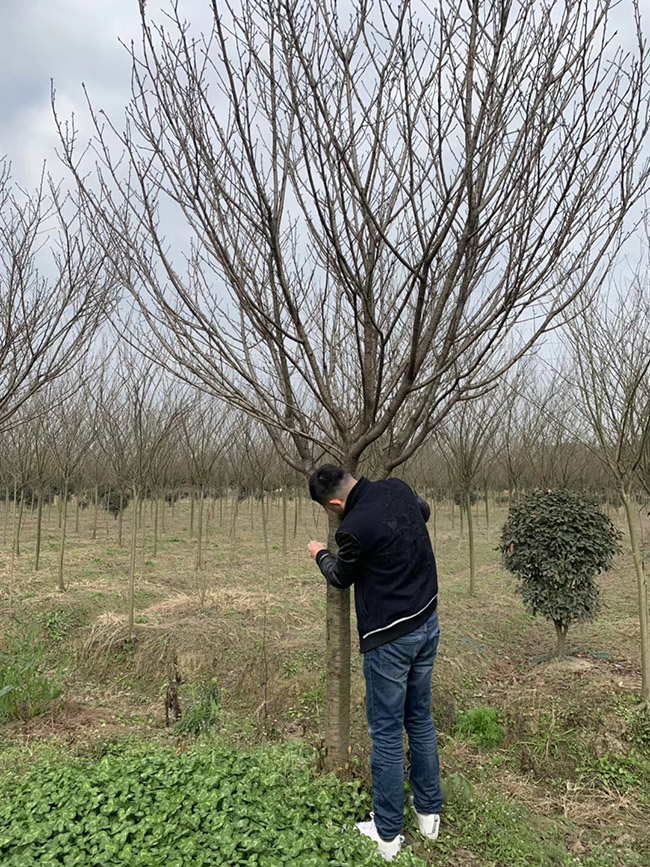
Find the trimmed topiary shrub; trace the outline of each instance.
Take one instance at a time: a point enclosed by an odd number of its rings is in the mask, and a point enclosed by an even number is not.
[[[599,610],[599,589],[595,579],[600,572],[611,567],[620,548],[621,535],[592,499],[566,490],[536,490],[512,506],[501,536],[500,547],[505,568],[516,576],[520,582],[518,587],[527,609],[534,615],[540,614],[555,624],[557,638],[557,657],[563,656],[567,631],[571,624],[593,619]]]

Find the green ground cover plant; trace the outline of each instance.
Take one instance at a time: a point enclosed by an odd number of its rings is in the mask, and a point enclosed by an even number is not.
[[[314,751],[303,746],[264,748],[241,753],[222,743],[211,740],[196,744],[178,756],[171,748],[133,745],[108,753],[98,763],[85,759],[59,761],[50,759],[33,764],[27,772],[6,775],[0,783],[0,862],[5,867],[50,867],[54,865],[154,867],[258,865],[262,867],[290,864],[305,867],[343,867],[352,864],[362,867],[383,863],[371,845],[353,829],[354,820],[368,812],[370,799],[357,782],[343,782],[333,776],[317,777]],[[424,862],[406,848],[394,863],[403,867],[424,867]]]
[[[641,797],[646,803],[650,803],[650,760],[635,751],[631,751],[628,755],[621,755],[610,753],[606,753],[580,770],[584,777],[594,776],[607,789],[626,794],[632,789],[637,789],[637,797]]]

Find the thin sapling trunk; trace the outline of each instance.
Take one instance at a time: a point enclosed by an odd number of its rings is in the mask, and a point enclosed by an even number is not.
[[[38,571],[40,563],[41,544],[42,538],[42,525],[43,503],[43,489],[42,485],[39,485],[38,492],[37,512],[36,521],[36,537],[35,554],[34,571]]]
[[[64,484],[63,499],[61,505],[61,522],[60,545],[58,571],[58,591],[65,592],[66,588],[64,580],[64,557],[66,536],[67,520],[68,490],[68,480],[65,479]]]

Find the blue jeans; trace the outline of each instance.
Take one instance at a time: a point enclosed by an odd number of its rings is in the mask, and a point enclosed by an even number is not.
[[[375,824],[381,839],[391,840],[402,831],[404,816],[404,765],[403,728],[407,731],[411,756],[410,783],[417,811],[424,814],[440,813],[443,801],[439,778],[439,763],[435,727],[431,713],[431,680],[440,637],[438,615],[436,611],[426,623],[407,635],[364,653],[364,673],[366,684],[366,709],[372,745],[371,760]]]

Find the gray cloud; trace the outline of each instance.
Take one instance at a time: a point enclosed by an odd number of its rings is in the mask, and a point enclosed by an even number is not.
[[[96,107],[104,109],[111,118],[119,119],[128,100],[130,67],[126,51],[118,42],[140,39],[138,0],[0,0],[0,156],[6,154],[12,160],[15,180],[30,185],[36,182],[45,159],[55,174],[60,173],[55,154],[56,138],[50,107],[50,79],[54,80],[60,114],[65,118],[74,112],[83,138],[90,130],[81,83],[85,83]],[[181,0],[181,10],[197,29],[209,27],[211,14],[208,0]],[[625,0],[614,10],[612,23],[619,29],[618,41],[624,43],[632,39],[630,0]],[[166,0],[149,0],[147,11],[160,21],[164,19],[162,9],[170,8]],[[646,30],[650,33],[648,0],[643,0],[646,11]]]
[[[111,117],[120,118],[129,96],[130,63],[126,50],[120,43],[140,39],[138,0],[0,0],[0,156],[6,155],[12,160],[14,177],[19,182],[33,186],[40,174],[45,159],[55,175],[60,174],[55,154],[56,136],[50,108],[50,81],[54,81],[60,115],[65,118],[74,111],[82,133],[90,130],[81,82],[86,85],[96,107],[104,109]],[[207,22],[208,0],[185,0],[180,6],[192,21]],[[150,7],[160,20],[160,3]]]

